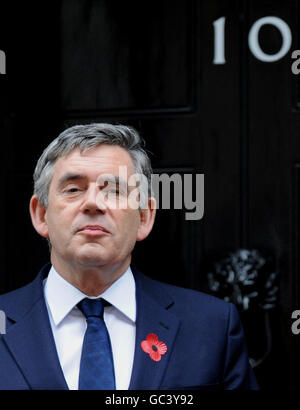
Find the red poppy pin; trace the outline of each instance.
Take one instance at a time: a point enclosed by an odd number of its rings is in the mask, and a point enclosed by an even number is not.
[[[141,346],[144,352],[149,354],[150,358],[156,362],[161,360],[161,356],[165,354],[167,351],[167,346],[164,342],[160,341],[159,340],[157,335],[152,333],[147,335],[146,340],[145,340],[141,342]]]

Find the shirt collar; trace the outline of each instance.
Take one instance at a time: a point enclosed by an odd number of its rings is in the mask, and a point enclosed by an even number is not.
[[[107,289],[100,295],[96,297],[90,297],[86,295],[62,277],[52,265],[44,284],[44,290],[45,298],[50,310],[55,325],[58,326],[60,323],[81,300],[87,297],[92,299],[101,297],[107,301],[132,321],[136,322],[136,307],[135,284],[134,278],[130,266],[122,276],[118,279]]]

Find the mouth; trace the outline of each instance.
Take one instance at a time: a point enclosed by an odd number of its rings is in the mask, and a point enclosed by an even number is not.
[[[106,234],[110,233],[109,232],[107,229],[102,226],[98,225],[86,225],[78,230],[78,233],[81,233],[92,236],[98,236]]]

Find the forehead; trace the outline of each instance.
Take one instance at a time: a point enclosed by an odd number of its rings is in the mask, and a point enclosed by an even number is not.
[[[65,172],[78,171],[82,174],[89,176],[95,175],[97,179],[100,173],[118,173],[120,166],[127,166],[128,175],[134,174],[134,169],[132,160],[128,152],[120,146],[102,145],[90,148],[82,152],[77,148],[72,151],[67,155],[59,158],[54,165],[54,170],[53,179],[55,179]]]

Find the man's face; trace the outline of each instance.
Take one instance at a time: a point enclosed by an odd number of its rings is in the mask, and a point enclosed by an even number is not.
[[[125,186],[131,175],[135,173],[130,155],[122,148],[117,146],[101,145],[80,153],[78,148],[66,156],[58,159],[55,163],[53,177],[49,187],[48,204],[44,217],[45,221],[45,230],[43,236],[49,236],[52,245],[51,254],[52,263],[60,265],[70,264],[74,266],[97,267],[129,265],[131,253],[136,241],[144,238],[140,230],[141,220],[141,214],[139,209],[110,207],[103,194],[109,187],[99,186],[99,176],[106,174],[111,174],[118,178],[120,165],[127,167],[127,181],[122,181]],[[117,197],[124,194],[117,192],[121,188],[118,184],[112,188],[118,190],[110,193]],[[129,193],[134,188],[127,188]]]

